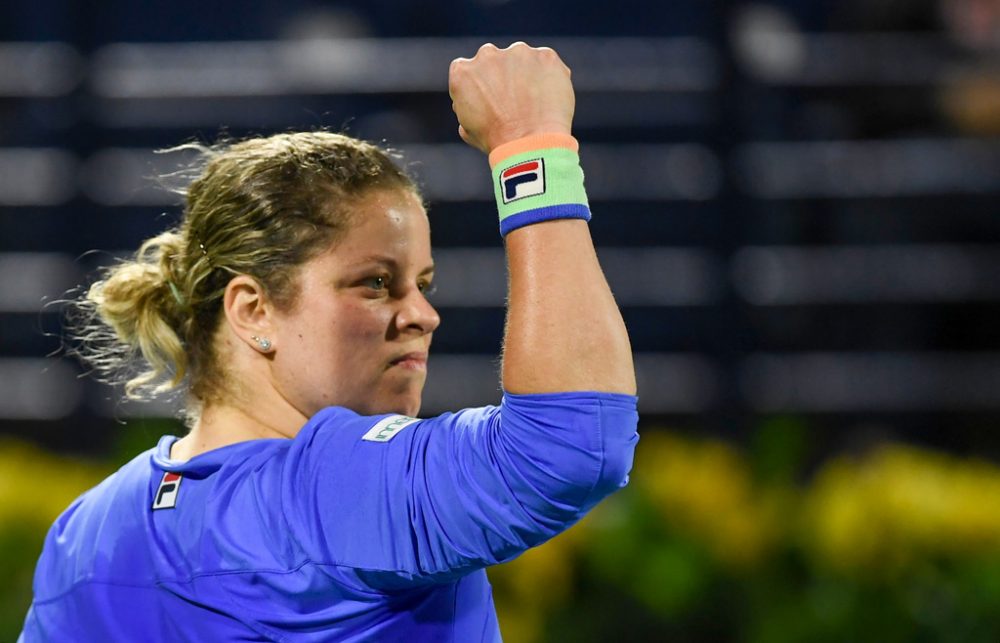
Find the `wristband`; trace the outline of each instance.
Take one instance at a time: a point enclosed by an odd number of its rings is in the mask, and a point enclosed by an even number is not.
[[[591,215],[584,185],[584,176],[579,164],[578,142],[569,134],[540,134],[526,137],[501,145],[490,153],[489,158],[492,170],[495,194],[500,221],[500,232],[504,237],[513,230],[533,223],[562,218],[577,218],[590,221]]]

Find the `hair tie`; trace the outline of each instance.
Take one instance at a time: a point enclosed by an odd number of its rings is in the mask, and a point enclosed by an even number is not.
[[[167,283],[172,294],[177,303],[181,306],[185,305],[183,296],[177,286],[173,282],[168,280]]]

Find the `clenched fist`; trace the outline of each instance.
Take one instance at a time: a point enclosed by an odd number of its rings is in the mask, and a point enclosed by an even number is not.
[[[501,50],[491,44],[484,44],[472,59],[458,58],[451,63],[449,74],[449,91],[459,123],[459,134],[466,143],[486,153],[507,142],[532,134],[549,133],[570,134],[575,101],[569,70],[555,51],[547,47],[533,48],[521,41]]]

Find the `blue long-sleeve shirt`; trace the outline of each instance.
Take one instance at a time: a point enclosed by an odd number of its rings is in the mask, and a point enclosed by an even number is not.
[[[314,415],[294,439],[261,439],[234,444],[179,462],[168,459],[174,436],[168,436],[73,503],[52,527],[36,570],[33,600],[20,642],[222,641],[500,641],[500,635],[485,567],[509,560],[566,529],[605,496],[626,484],[637,436],[636,398],[626,395],[582,392],[535,395],[505,395],[500,407],[484,407],[417,421],[401,416],[363,416],[336,406]]]

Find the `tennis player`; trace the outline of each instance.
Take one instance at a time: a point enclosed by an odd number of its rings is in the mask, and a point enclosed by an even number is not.
[[[589,211],[571,125],[575,102],[569,71],[554,51],[518,43],[502,50],[490,45],[450,66],[450,89],[462,139],[488,154],[509,265],[509,306],[504,341],[501,402],[417,420],[437,313],[426,298],[434,279],[428,219],[414,184],[384,152],[371,144],[328,132],[284,134],[206,148],[203,168],[188,189],[181,226],[146,241],[132,260],[112,267],[81,299],[83,353],[105,376],[125,369],[128,393],[135,398],[178,387],[187,394],[190,430],[184,437],[167,436],[72,504],[51,529],[36,569],[33,600],[20,642],[426,641],[463,643],[501,640],[485,567],[510,560],[571,526],[601,499],[626,484],[638,435],[634,373],[626,330],[598,263],[588,228]]]

